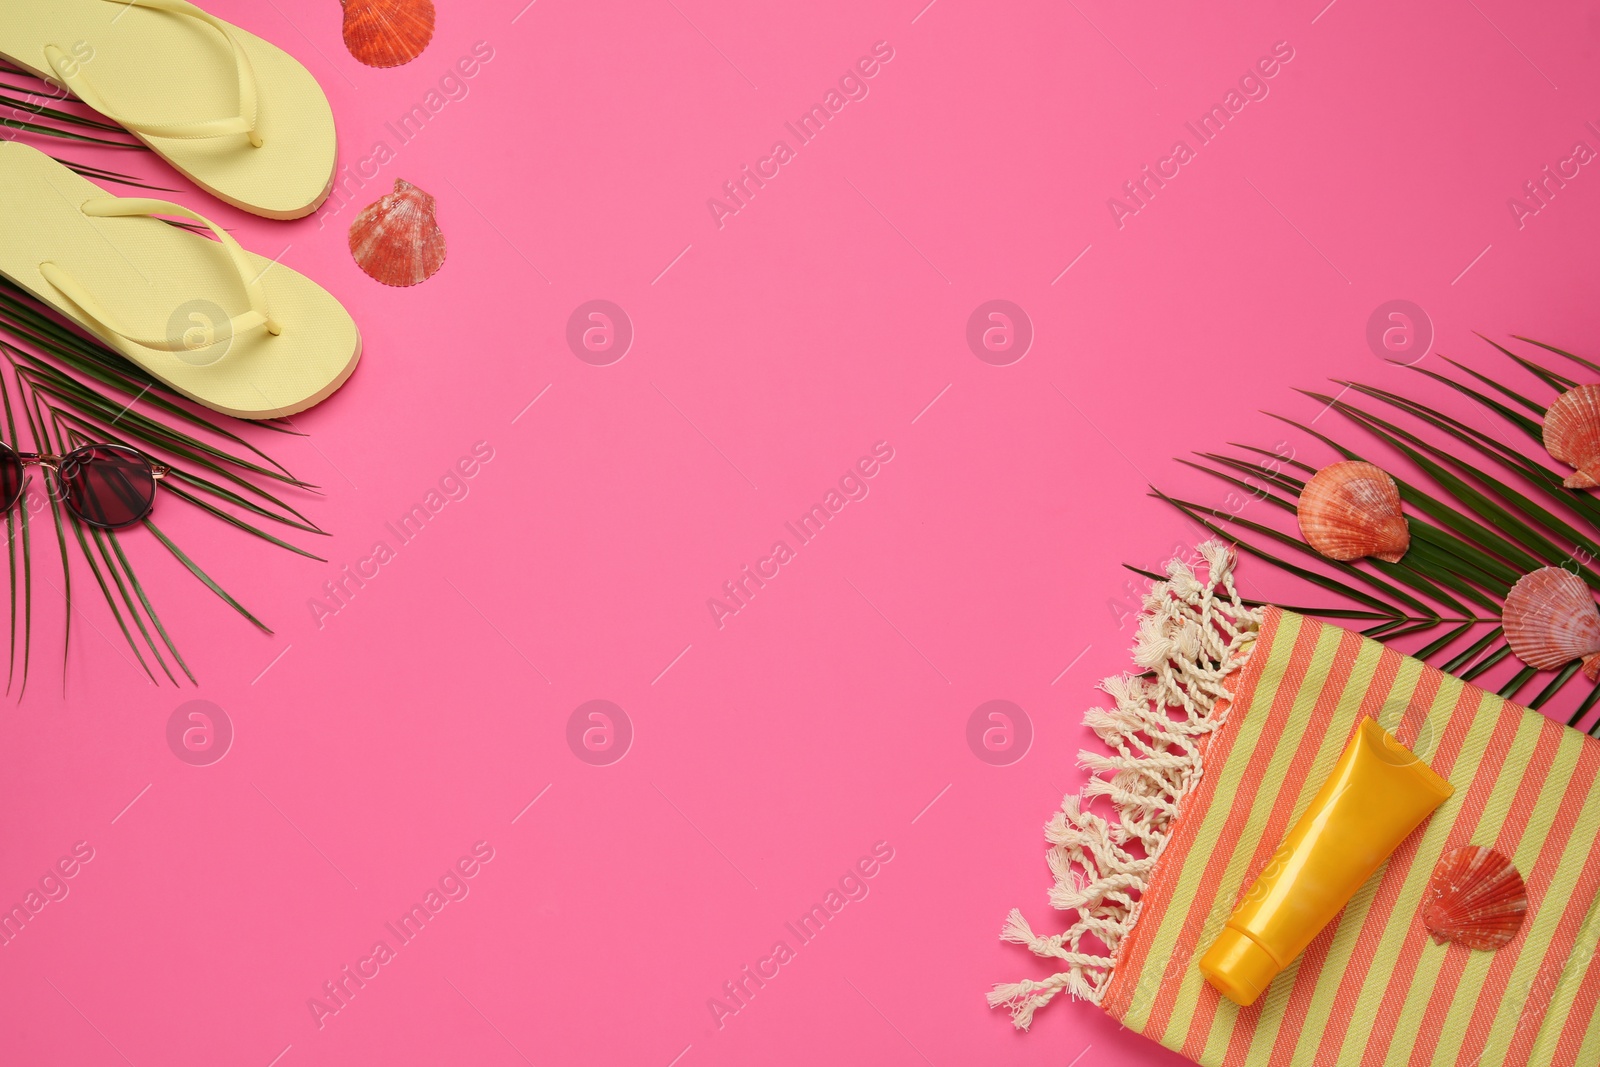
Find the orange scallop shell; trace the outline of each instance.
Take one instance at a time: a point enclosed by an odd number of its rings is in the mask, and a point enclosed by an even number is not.
[[[1600,385],[1584,384],[1562,393],[1549,407],[1544,418],[1543,443],[1552,458],[1575,468],[1575,472],[1563,480],[1568,488],[1588,488],[1600,485]]]
[[[435,201],[431,195],[403,180],[397,180],[393,191],[363,209],[351,225],[349,232],[349,248],[355,260],[368,275],[388,286],[409,286],[418,284],[437,272],[446,257],[446,240],[435,220]]]
[[[1509,943],[1521,928],[1529,903],[1523,878],[1506,857],[1482,846],[1465,846],[1451,850],[1441,858],[1432,875],[1423,903],[1423,923],[1436,943],[1454,942],[1474,949],[1495,950]]]
[[[1345,460],[1320,469],[1306,484],[1300,495],[1297,510],[1300,529],[1306,541],[1323,556],[1344,562],[1370,556],[1396,563],[1409,548],[1410,538],[1396,483],[1385,471],[1370,463]]]
[[[381,68],[402,65],[416,58],[426,48],[434,32],[435,13],[432,0],[340,0],[344,8],[343,35],[348,51],[363,64]]]
[[[1559,669],[1575,659],[1583,659],[1583,671],[1592,681],[1600,677],[1600,613],[1587,585],[1576,575],[1560,567],[1544,567],[1523,576],[1507,594],[1502,615],[1504,633],[1513,653],[1527,665],[1543,670]]]

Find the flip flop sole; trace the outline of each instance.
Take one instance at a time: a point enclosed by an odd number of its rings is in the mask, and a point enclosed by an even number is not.
[[[347,311],[329,292],[289,267],[248,252],[281,333],[275,337],[259,327],[228,338],[227,321],[250,308],[240,277],[225,249],[214,240],[152,217],[89,217],[80,209],[83,202],[106,197],[105,191],[28,146],[0,142],[0,273],[185,396],[209,408],[244,419],[264,419],[296,414],[326,398],[348,379],[361,355],[360,333]],[[177,353],[148,348],[94,322],[45,278],[39,267],[51,262],[81,285],[123,329],[146,340],[164,338],[194,346]]]
[[[199,20],[164,11],[102,0],[0,0],[0,57],[58,86],[60,82],[45,54],[50,45],[70,56],[108,105],[146,122],[191,122],[239,114],[238,73],[224,36]],[[273,45],[235,26],[230,29],[249,59],[258,87],[258,149],[241,133],[196,140],[133,134],[207,192],[241,209],[270,218],[289,219],[309,215],[326,199],[334,179],[337,149],[332,111],[318,83],[299,62]]]

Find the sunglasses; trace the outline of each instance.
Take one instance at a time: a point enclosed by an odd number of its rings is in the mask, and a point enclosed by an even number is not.
[[[26,486],[25,466],[33,462],[53,471],[63,504],[81,521],[102,529],[121,529],[142,521],[153,509],[157,482],[171,472],[169,467],[151,461],[132,447],[112,444],[86,445],[60,456],[18,451],[0,442],[0,510],[8,510],[20,501]]]

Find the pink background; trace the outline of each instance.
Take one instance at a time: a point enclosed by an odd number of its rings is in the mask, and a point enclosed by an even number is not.
[[[1222,489],[1170,461],[1188,450],[1286,439],[1262,407],[1310,419],[1319,406],[1291,391],[1342,375],[1423,391],[1465,418],[1480,417],[1367,349],[1366,319],[1386,299],[1415,300],[1433,319],[1437,352],[1492,365],[1472,331],[1531,334],[1594,356],[1600,177],[1588,167],[1520,230],[1505,202],[1600,123],[1593,5],[1256,2],[1199,12],[1184,4],[903,2],[736,4],[718,0],[440,0],[435,40],[405,68],[370,70],[343,50],[335,0],[213,0],[211,8],[300,57],[331,97],[347,165],[385,142],[394,155],[342,210],[289,224],[253,219],[191,190],[178,196],[339,295],[362,325],[366,356],[346,388],[268,444],[328,495],[307,499],[324,565],[243,540],[184,508],[167,520],[192,554],[277,631],[255,633],[137,533],[128,542],[201,686],[153,689],[130,665],[102,605],[85,599],[61,689],[58,605],[44,604],[28,697],[0,720],[0,903],[19,901],[80,840],[95,856],[0,955],[0,1059],[59,1064],[386,1064],[1171,1063],[1177,1059],[1077,1003],[1053,1005],[1024,1036],[982,1000],[990,984],[1051,971],[996,935],[1010,906],[1051,930],[1041,825],[1064,791],[1079,788],[1080,717],[1099,677],[1125,669],[1132,635],[1123,561],[1154,567],[1193,531],[1144,490],[1148,480],[1218,503]],[[450,253],[439,275],[412,290],[379,287],[350,261],[345,227],[398,177],[435,194]],[[770,145],[879,40],[894,50],[868,88],[720,229],[706,202]],[[719,630],[706,603],[771,545],[879,440],[894,450],[869,487]],[[322,1026],[307,1002],[373,945],[478,840],[495,851],[469,888]],[[1294,55],[1213,142],[1119,229],[1106,204],[1280,42]],[[479,442],[494,459],[340,611],[317,624],[310,603]],[[168,716],[196,697],[223,707],[237,734],[220,763],[190,767],[167,748]],[[564,340],[573,309],[597,297],[625,308],[637,335],[620,363],[580,362]],[[997,297],[1023,307],[1037,336],[1011,366],[980,362],[964,341],[969,314]],[[967,718],[991,698],[1017,702],[1036,734],[1023,759],[992,767],[968,749]],[[591,698],[623,707],[636,736],[622,761],[594,767],[567,746],[568,716]],[[785,930],[879,841],[894,855],[810,945]],[[493,54],[407,145],[388,129],[480,42]],[[706,1003],[783,939],[796,955],[720,1028]]]

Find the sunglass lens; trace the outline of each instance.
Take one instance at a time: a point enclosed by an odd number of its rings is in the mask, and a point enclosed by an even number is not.
[[[74,513],[90,524],[106,528],[119,528],[141,521],[151,511],[155,494],[154,472],[146,459],[135,450],[119,446],[102,445],[81,448],[63,457],[59,471],[65,502]]]
[[[25,476],[22,462],[16,452],[7,446],[0,444],[0,508],[9,508],[18,500],[23,490]]]

